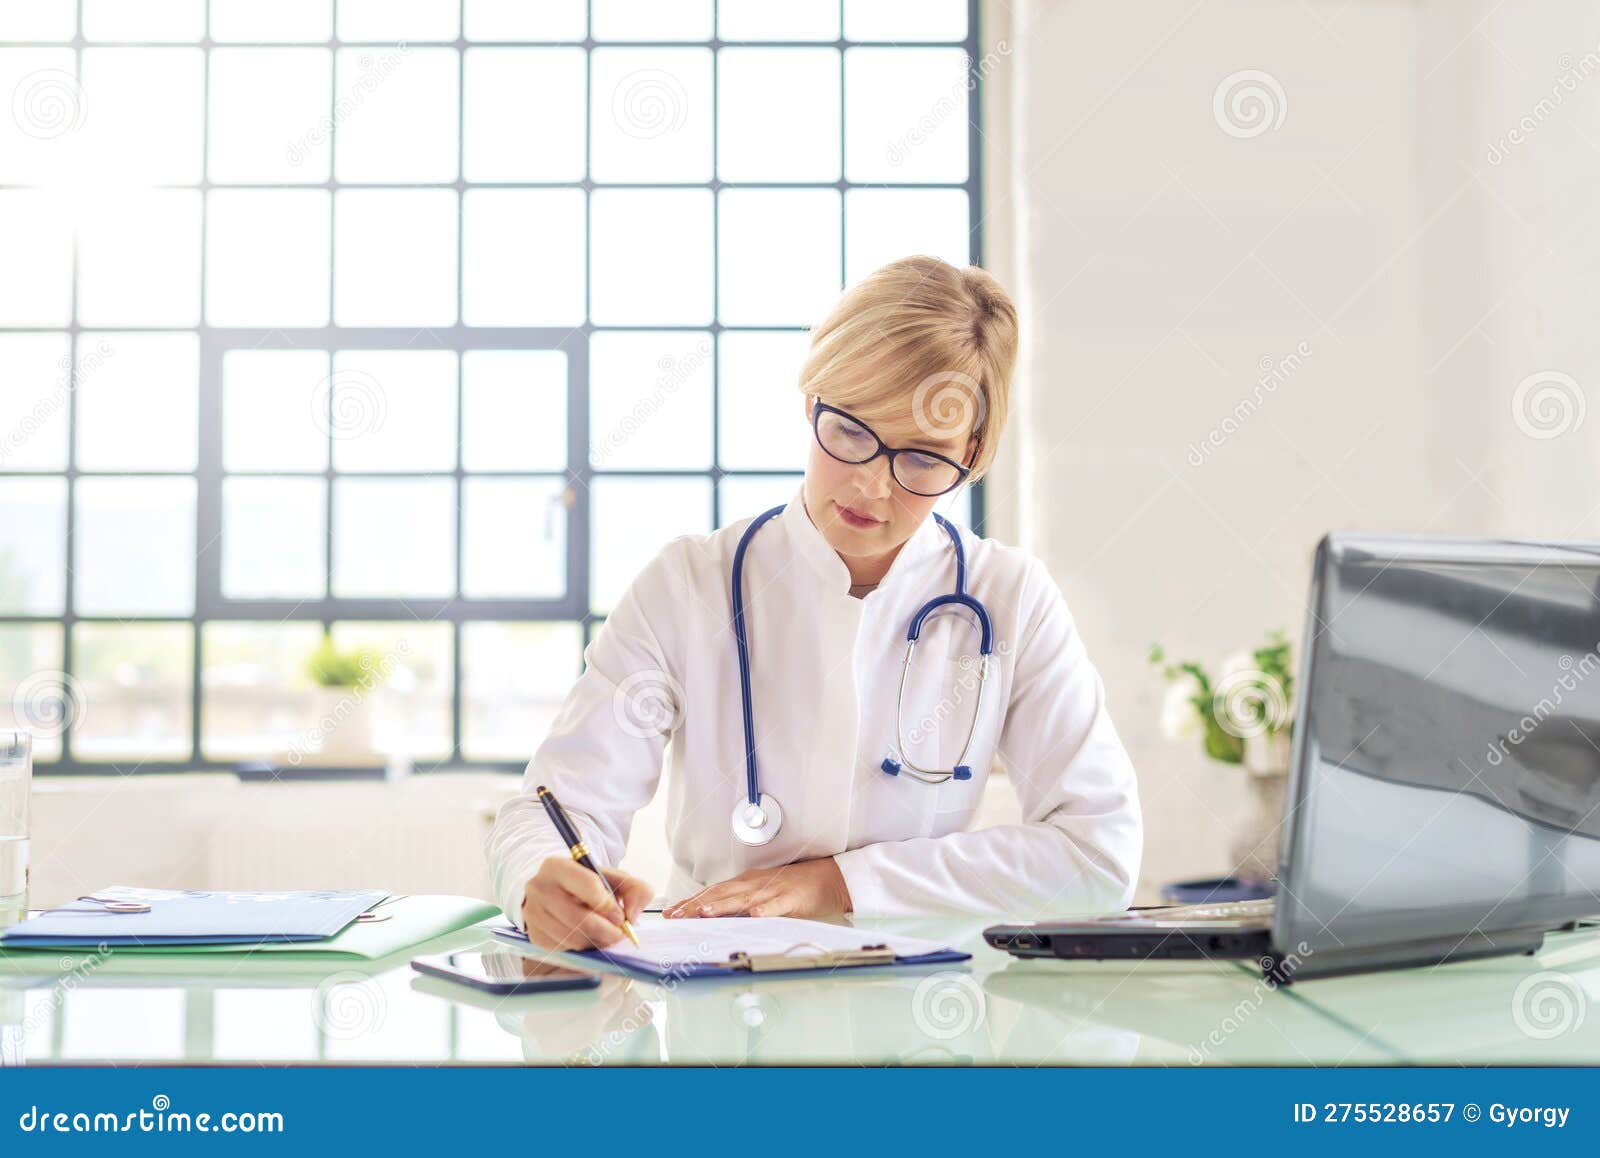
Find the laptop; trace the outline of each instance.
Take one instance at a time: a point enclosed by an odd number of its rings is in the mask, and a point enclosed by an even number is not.
[[[1017,956],[1077,959],[1253,959],[1277,982],[1537,951],[1545,934],[1600,912],[1600,545],[1330,533],[1315,551],[1275,897],[1269,900],[1147,908],[1098,917],[994,925],[984,931],[988,944]]]

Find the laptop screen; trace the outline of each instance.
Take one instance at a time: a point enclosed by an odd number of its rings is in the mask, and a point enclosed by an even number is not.
[[[1333,535],[1320,547],[1301,674],[1301,697],[1274,934],[1279,946],[1341,950],[1555,925],[1600,911],[1600,549],[1488,541]]]

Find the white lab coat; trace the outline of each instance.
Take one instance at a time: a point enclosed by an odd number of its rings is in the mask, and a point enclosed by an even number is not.
[[[995,657],[971,754],[972,779],[929,785],[879,768],[896,744],[896,706],[909,621],[920,605],[955,588],[955,558],[949,537],[930,516],[909,539],[874,592],[852,598],[848,568],[808,517],[799,491],[784,511],[756,532],[745,557],[744,588],[760,787],[782,805],[783,826],[771,844],[750,847],[735,840],[729,825],[746,783],[738,661],[731,624],[730,563],[748,518],[710,534],[677,537],[638,575],[586,649],[584,669],[526,770],[522,794],[503,805],[485,843],[499,903],[518,925],[523,888],[545,856],[566,854],[533,790],[547,784],[569,812],[597,862],[615,865],[624,853],[634,816],[655,794],[669,747],[668,832],[674,868],[663,895],[670,902],[749,869],[834,855],[859,915],[898,915],[959,912],[1028,917],[1121,909],[1130,903],[1142,852],[1142,824],[1134,771],[1107,710],[1104,690],[1055,581],[1034,556],[962,529],[969,592],[985,603],[993,621]],[[978,634],[970,612],[945,609],[925,622],[906,692],[906,753],[921,767],[951,769],[959,756],[976,699]],[[997,758],[1021,804],[1023,822],[967,831]]]

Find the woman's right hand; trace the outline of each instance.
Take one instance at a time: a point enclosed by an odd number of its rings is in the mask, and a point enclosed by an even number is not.
[[[601,868],[621,903],[621,910],[597,874],[566,855],[551,855],[541,862],[537,872],[525,885],[521,916],[531,943],[549,950],[573,950],[608,947],[626,938],[620,926],[625,913],[630,922],[636,921],[654,892],[645,881],[613,868]]]

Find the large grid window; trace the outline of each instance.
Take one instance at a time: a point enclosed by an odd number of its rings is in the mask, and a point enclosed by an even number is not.
[[[792,496],[810,439],[795,382],[810,326],[844,285],[899,255],[928,252],[960,264],[980,259],[975,0],[590,0],[284,0],[33,0],[0,6],[0,462],[0,684],[48,770],[228,766],[251,759],[333,766],[314,737],[323,703],[303,672],[322,635],[385,660],[370,747],[420,763],[520,767],[579,671],[584,643],[633,575],[671,536],[713,529]],[[978,492],[940,508],[971,523]]]

